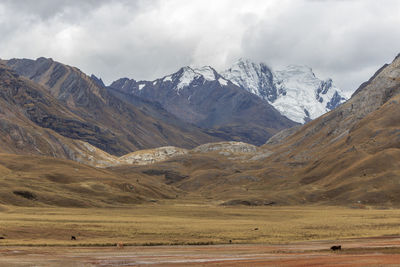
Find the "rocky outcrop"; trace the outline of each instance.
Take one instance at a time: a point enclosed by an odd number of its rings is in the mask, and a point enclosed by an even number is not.
[[[217,152],[221,154],[227,153],[254,153],[258,150],[256,146],[249,144],[241,142],[221,142],[219,143],[212,143],[201,145],[193,149],[193,152],[205,153],[212,152]]]
[[[170,158],[187,154],[189,150],[170,146],[162,147],[153,149],[137,151],[123,156],[118,159],[120,164],[124,164],[143,165],[151,164],[157,162],[164,161]]]

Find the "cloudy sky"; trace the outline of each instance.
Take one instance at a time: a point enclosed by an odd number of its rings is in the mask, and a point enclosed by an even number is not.
[[[174,72],[184,65],[210,65],[222,71],[239,58],[248,58],[258,62],[265,62],[274,69],[290,64],[304,64],[312,67],[315,73],[323,78],[332,77],[338,86],[349,91],[357,88],[360,83],[366,80],[383,64],[391,61],[400,51],[400,1],[393,0],[225,0],[36,0],[0,0],[0,58],[7,59],[15,57],[35,58],[44,56],[79,68],[88,74],[94,73],[108,83],[120,77],[151,80]]]

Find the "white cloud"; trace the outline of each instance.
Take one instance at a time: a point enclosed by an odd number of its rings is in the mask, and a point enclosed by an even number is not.
[[[309,65],[320,75],[333,78],[339,86],[349,90],[354,89],[362,82],[366,80],[384,63],[390,61],[400,50],[400,2],[395,0],[379,1],[342,1],[250,0],[246,1],[230,0],[202,0],[136,1],[120,0],[106,1],[90,0],[86,1],[46,0],[10,0],[0,3],[0,33],[2,37],[0,44],[0,58],[24,57],[33,58],[45,56],[80,68],[88,74],[93,73],[101,77],[107,82],[126,76],[137,79],[154,79],[173,72],[183,65],[210,65],[222,70],[239,57],[247,57],[277,67],[292,63]]]

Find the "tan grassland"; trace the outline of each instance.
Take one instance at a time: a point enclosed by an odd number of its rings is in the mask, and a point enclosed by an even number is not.
[[[127,206],[123,208],[72,208],[0,206],[0,236],[5,238],[0,240],[0,246],[22,245],[23,246],[112,246],[119,242],[129,245],[173,245],[186,244],[190,245],[221,244],[229,244],[231,239],[232,244],[262,244],[269,243],[283,244],[300,241],[323,240],[340,240],[351,238],[400,235],[400,209],[361,209],[341,207],[323,206],[260,207],[244,207],[240,206],[226,207],[213,204],[198,204],[194,202],[179,203],[172,201],[168,201],[155,204],[148,204]],[[71,234],[77,237],[77,241],[71,241]]]

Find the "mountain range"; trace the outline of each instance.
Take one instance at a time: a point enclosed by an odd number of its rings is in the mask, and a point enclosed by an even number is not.
[[[225,140],[241,141],[258,145],[263,144],[271,136],[283,129],[296,125],[297,124],[282,115],[267,102],[226,80],[210,67],[196,69],[185,67],[172,75],[152,81],[143,81],[137,82],[131,79],[120,79],[112,83],[109,87],[111,92],[121,92],[128,95],[132,95],[159,103],[163,108],[183,121],[190,123],[202,128],[213,129],[221,133],[220,137],[226,136]]]
[[[400,149],[400,56],[386,64],[356,90],[350,99],[343,103],[346,97],[330,80],[320,80],[306,67],[292,66],[280,71],[273,71],[264,64],[257,64],[242,60],[222,74],[209,67],[196,68],[184,67],[175,73],[153,81],[139,81],[123,78],[106,87],[100,78],[86,75],[78,69],[46,58],[0,60],[0,184],[0,202],[17,205],[102,206],[137,203],[162,198],[193,198],[213,201],[226,205],[280,205],[310,203],[350,205],[399,205]],[[296,122],[278,112],[283,102],[289,103],[297,98],[299,105],[290,111],[300,120]],[[331,110],[314,120],[317,113]],[[85,201],[86,196],[90,196],[90,201]]]
[[[308,66],[291,65],[284,69],[274,72],[265,63],[255,63],[248,60],[240,59],[231,67],[220,74],[210,66],[205,66],[200,68],[184,67],[175,73],[153,81],[136,81],[132,79],[123,78],[112,83],[109,88],[129,94],[138,96],[161,103],[163,107],[183,120],[193,123],[201,127],[213,127],[227,124],[238,123],[237,117],[241,115],[234,112],[249,112],[248,108],[244,109],[240,107],[251,105],[253,110],[257,107],[262,105],[255,99],[238,100],[234,103],[218,103],[217,107],[211,105],[217,102],[215,98],[220,96],[219,94],[209,95],[217,90],[213,88],[223,88],[227,92],[236,86],[258,97],[271,105],[284,116],[295,122],[304,123],[316,118],[335,108],[347,100],[349,96],[334,85],[332,79],[319,80]],[[252,126],[266,124],[266,121],[263,117],[261,121],[255,121]],[[232,113],[234,118],[227,119],[227,112]],[[232,132],[233,128],[231,126],[227,131]],[[209,102],[208,105],[204,103],[206,98]],[[260,144],[260,143],[250,141],[249,143]],[[249,118],[247,113],[244,117]],[[233,91],[228,94],[235,94]],[[234,107],[239,105],[239,109]],[[257,109],[257,114],[261,114]],[[244,122],[239,122],[242,126]],[[246,100],[247,104],[243,104]]]

